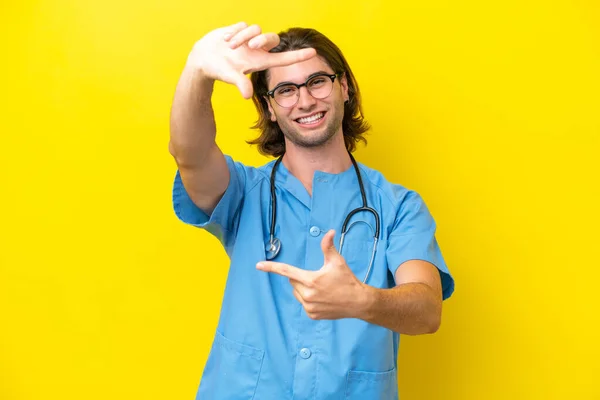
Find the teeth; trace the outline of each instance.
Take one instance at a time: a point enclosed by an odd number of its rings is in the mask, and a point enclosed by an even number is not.
[[[309,117],[303,118],[299,118],[297,121],[303,124],[311,123],[316,121],[322,118],[325,115],[321,112]]]

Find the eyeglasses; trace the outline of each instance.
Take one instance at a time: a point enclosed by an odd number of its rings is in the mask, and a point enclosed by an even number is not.
[[[292,107],[298,102],[300,94],[300,88],[306,86],[309,93],[316,99],[322,99],[328,97],[332,92],[334,80],[340,74],[333,74],[319,73],[308,78],[307,81],[301,84],[288,83],[284,83],[277,86],[272,90],[266,93],[267,95],[273,98],[281,107],[288,108]]]

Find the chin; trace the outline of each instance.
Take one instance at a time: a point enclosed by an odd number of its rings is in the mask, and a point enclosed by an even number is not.
[[[291,134],[285,134],[285,137],[292,143],[297,146],[307,148],[319,147],[331,141],[335,134],[328,130],[323,131],[313,132],[308,133],[294,132]]]
[[[335,113],[325,112],[325,115],[318,124],[309,126],[300,124],[296,120],[292,120],[284,126],[280,126],[287,140],[296,146],[307,148],[312,148],[321,146],[330,142],[340,130],[342,123],[341,118],[338,122],[330,118],[335,115]]]

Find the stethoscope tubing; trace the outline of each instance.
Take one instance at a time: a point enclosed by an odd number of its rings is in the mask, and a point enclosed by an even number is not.
[[[374,217],[376,226],[374,234],[374,244],[372,250],[368,270],[362,283],[366,283],[371,271],[380,234],[380,218],[378,212],[374,209],[368,206],[364,187],[361,175],[357,164],[351,153],[349,152],[350,157],[357,176],[363,205],[350,211],[347,215],[343,223],[341,233],[339,251],[341,253],[343,246],[344,238],[349,228],[348,224],[353,216],[358,213],[363,211],[371,213]],[[275,237],[275,233],[277,212],[277,201],[275,183],[275,177],[277,169],[283,158],[282,154],[276,161],[273,167],[270,178],[271,214],[269,240],[265,248],[267,255],[267,259],[272,259],[276,257],[281,248],[281,241]]]

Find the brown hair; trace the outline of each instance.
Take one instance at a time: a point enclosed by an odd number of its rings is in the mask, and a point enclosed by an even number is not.
[[[366,145],[366,140],[362,134],[371,128],[364,119],[358,85],[350,68],[340,49],[329,39],[321,33],[313,29],[295,27],[279,33],[280,41],[279,45],[269,51],[275,53],[310,48],[314,48],[319,56],[333,69],[334,73],[345,75],[348,85],[349,100],[345,102],[342,126],[345,144],[348,151],[353,152],[356,148],[356,142],[363,141]],[[260,136],[253,140],[248,141],[249,144],[256,144],[260,153],[277,157],[285,153],[285,146],[284,135],[277,123],[270,120],[270,114],[267,103],[264,97],[268,91],[267,86],[268,71],[264,70],[252,73],[250,78],[254,89],[253,100],[259,114],[258,121],[250,128],[260,130]]]

